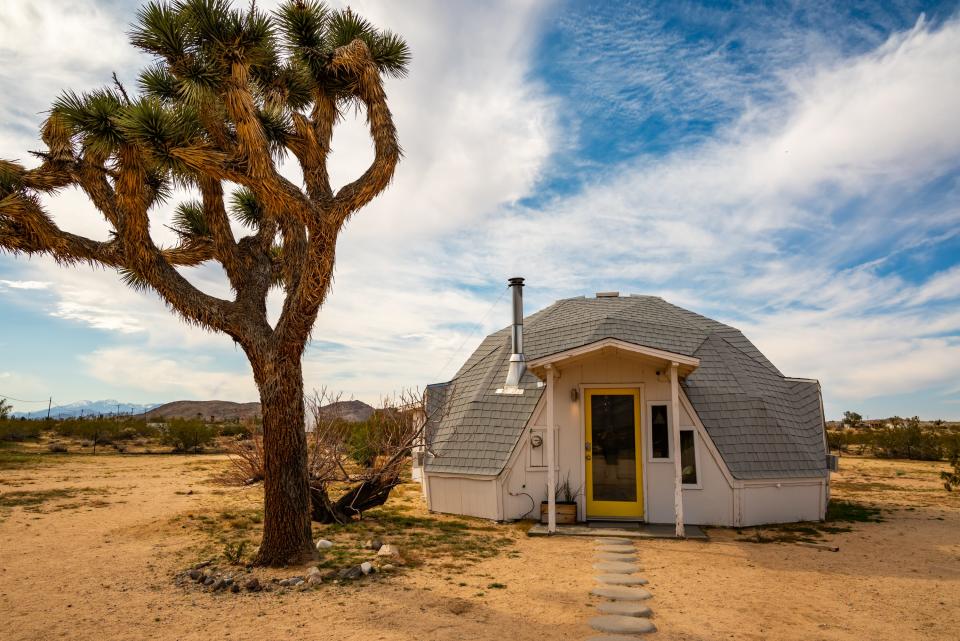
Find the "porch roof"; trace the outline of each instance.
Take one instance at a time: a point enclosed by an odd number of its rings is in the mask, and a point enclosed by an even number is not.
[[[427,427],[434,456],[426,462],[427,471],[488,475],[500,474],[542,395],[537,372],[543,364],[600,345],[614,346],[678,362],[686,375],[681,385],[734,477],[743,479],[825,475],[826,456],[818,382],[785,378],[738,330],[650,296],[563,299],[524,319],[525,355],[530,366],[521,381],[522,395],[495,394],[504,383],[510,354],[510,327],[504,328],[484,340],[450,382],[431,386],[428,395],[445,407],[440,418]]]

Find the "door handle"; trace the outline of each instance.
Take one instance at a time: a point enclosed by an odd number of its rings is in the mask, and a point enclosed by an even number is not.
[[[585,460],[590,461],[592,460],[590,454],[586,454],[585,456]]]

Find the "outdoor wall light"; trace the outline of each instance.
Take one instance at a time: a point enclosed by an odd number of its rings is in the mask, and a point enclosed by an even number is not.
[[[538,434],[532,434],[530,440],[531,444],[533,448],[537,448],[543,445],[543,441],[542,436]]]
[[[579,397],[579,393],[577,388],[572,388],[570,392],[570,397],[572,402],[576,402],[577,401]]]

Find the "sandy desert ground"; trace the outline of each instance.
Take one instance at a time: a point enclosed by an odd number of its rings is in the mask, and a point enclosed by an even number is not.
[[[415,564],[351,584],[324,585],[314,590],[213,594],[175,582],[175,576],[200,558],[217,553],[232,524],[247,535],[242,515],[255,513],[259,499],[257,488],[226,488],[213,481],[226,464],[220,456],[126,456],[112,455],[47,457],[20,461],[0,471],[0,640],[133,639],[504,640],[583,639],[592,635],[585,622],[593,613],[590,539],[526,537],[523,525],[469,524],[469,530],[446,529],[419,549],[410,549],[411,533],[393,532]],[[833,523],[814,529],[710,530],[711,541],[642,541],[638,552],[655,596],[651,602],[660,640],[776,639],[785,640],[960,640],[960,494],[944,492],[936,477],[943,464],[844,458],[834,483],[836,498],[881,509],[882,522]],[[387,507],[393,510],[377,531],[389,542],[392,528],[430,520],[413,486],[406,486]],[[316,529],[346,550],[366,535],[361,526],[348,531]],[[838,553],[795,543],[796,538],[839,547]],[[297,573],[290,570],[255,571],[265,579]]]

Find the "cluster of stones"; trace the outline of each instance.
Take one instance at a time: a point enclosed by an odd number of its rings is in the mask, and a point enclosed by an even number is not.
[[[649,619],[653,612],[644,604],[653,595],[641,586],[647,585],[648,581],[636,574],[640,569],[637,563],[634,546],[630,539],[605,537],[595,540],[596,563],[592,566],[599,574],[595,577],[599,585],[591,591],[592,595],[606,599],[597,606],[599,615],[591,618],[588,623],[594,629],[607,635],[591,637],[588,641],[627,641],[636,639],[638,635],[657,631],[656,627]]]
[[[200,563],[186,571],[178,577],[178,582],[192,581],[212,592],[230,592],[235,594],[244,589],[250,592],[258,592],[266,589],[255,576],[244,581],[242,577],[224,571],[213,565],[212,560]]]
[[[212,592],[231,592],[235,594],[245,590],[249,592],[271,591],[277,588],[292,588],[307,589],[321,584],[326,581],[352,581],[380,571],[389,572],[395,569],[395,564],[401,561],[399,549],[395,545],[385,544],[381,540],[374,539],[366,542],[363,547],[375,555],[376,564],[371,561],[365,561],[359,564],[323,571],[313,565],[305,574],[280,579],[276,578],[269,582],[263,583],[256,577],[251,577],[245,580],[237,575],[251,572],[249,568],[232,573],[224,571],[213,565],[214,561],[210,560],[199,563],[177,577],[178,584],[193,582]],[[316,542],[316,548],[321,555],[335,545],[332,541],[321,539]]]

